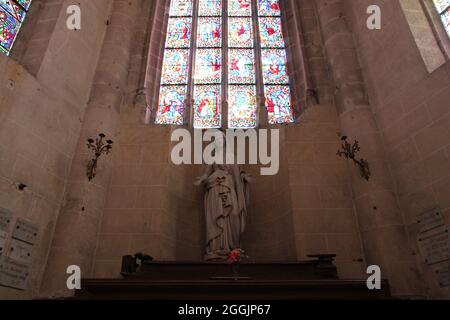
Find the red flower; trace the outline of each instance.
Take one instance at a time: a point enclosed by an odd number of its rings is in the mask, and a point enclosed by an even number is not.
[[[231,251],[228,256],[228,262],[229,264],[233,264],[239,262],[241,260],[241,256],[243,253],[243,251],[239,249],[235,249]]]

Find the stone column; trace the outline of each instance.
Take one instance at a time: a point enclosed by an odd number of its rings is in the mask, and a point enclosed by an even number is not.
[[[394,184],[388,168],[380,133],[377,127],[367,96],[361,69],[359,64],[353,37],[345,16],[345,0],[317,0],[316,4],[326,52],[336,85],[335,100],[341,126],[342,134],[359,141],[362,149],[360,155],[369,161],[372,173],[371,182],[367,182],[360,176],[358,168],[350,164],[352,175],[352,184],[357,214],[367,265],[380,265],[383,278],[389,279],[394,294],[417,294],[417,273],[412,250],[409,245],[401,211],[398,204]]]
[[[86,165],[92,156],[86,146],[86,139],[95,138],[100,133],[106,134],[107,138],[115,140],[120,108],[125,92],[130,60],[134,28],[141,5],[142,0],[114,0],[109,21],[94,80],[90,98],[85,113],[82,128],[70,173],[67,182],[64,203],[59,214],[54,236],[41,288],[42,295],[62,296],[71,294],[66,287],[67,274],[66,270],[69,265],[76,265],[80,267],[83,278],[91,276],[98,235],[106,194],[106,188],[110,178],[111,168],[111,156],[103,156],[100,160],[96,178],[92,182],[88,181],[86,174]]]

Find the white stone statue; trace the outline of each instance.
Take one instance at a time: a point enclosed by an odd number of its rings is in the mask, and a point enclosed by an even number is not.
[[[250,176],[243,171],[239,165],[219,165],[215,164],[209,166],[207,171],[202,177],[198,178],[195,184],[198,186],[203,185],[205,188],[204,207],[206,219],[206,252],[205,259],[206,261],[227,259],[229,252],[237,248],[241,248],[241,238],[246,226],[247,211],[249,200],[249,184],[251,180]]]

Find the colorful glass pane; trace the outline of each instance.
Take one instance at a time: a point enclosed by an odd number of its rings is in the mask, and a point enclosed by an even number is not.
[[[228,0],[228,12],[229,16],[248,16],[248,17],[252,16],[252,5],[251,0]]]
[[[222,64],[221,49],[198,49],[196,56],[195,83],[198,84],[207,84],[220,83],[222,74]]]
[[[23,21],[26,15],[26,11],[19,5],[15,2],[11,0],[0,0],[0,7],[1,7],[9,13],[17,20],[21,22]]]
[[[0,7],[0,51],[8,55],[9,55],[11,49],[13,45],[22,24],[18,21],[2,7]]]
[[[255,75],[254,54],[253,49],[230,49],[229,54],[229,58],[228,69],[229,73],[228,75],[230,84],[255,84]]]
[[[29,8],[31,4],[32,0],[16,0],[16,2],[18,2],[24,9],[28,11]]]
[[[232,48],[240,47],[243,48],[253,48],[253,37],[252,18],[240,18],[230,17],[229,20],[229,26],[228,24],[229,32],[229,47]]]
[[[199,20],[198,28],[197,47],[222,47],[222,37],[221,18],[209,17],[200,17]]]
[[[448,35],[450,36],[450,6],[441,16],[442,21],[444,25],[444,27]]]
[[[201,85],[199,86],[195,86],[194,93],[195,98],[194,105],[194,127],[198,129],[219,128],[221,127],[221,86],[217,85],[209,85],[205,86]]]
[[[258,7],[259,15],[262,16],[281,16],[280,4],[279,0],[258,0]]]
[[[161,84],[186,84],[188,80],[188,64],[189,50],[185,49],[166,49],[164,56],[164,60],[163,64]]]
[[[168,31],[166,43],[166,48],[187,48],[190,46],[191,36],[191,20],[190,16],[185,18],[170,18],[168,25]]]
[[[4,53],[7,55],[9,55],[25,17],[26,17],[27,11],[31,3],[31,0],[0,0],[0,52]]]
[[[193,0],[172,0],[171,2],[170,11],[170,15],[171,17],[176,16],[192,16],[193,2]]]
[[[263,74],[264,84],[289,84],[289,79],[287,73],[286,53],[284,49],[276,50],[278,49],[264,49],[261,51],[262,57]]]
[[[199,16],[221,16],[222,14],[222,0],[200,0],[199,3]]]
[[[433,0],[436,7],[439,13],[441,13],[450,7],[450,0]]]
[[[269,124],[275,124],[292,123],[294,120],[291,104],[291,96],[289,86],[266,86],[265,89],[266,106],[268,114]]]
[[[156,119],[156,124],[175,125],[182,125],[184,121],[183,122],[184,107],[185,109],[186,90],[187,90],[186,86],[162,86],[160,92],[159,108]]]
[[[257,114],[256,91],[256,86],[235,86],[233,85],[229,87],[228,97],[229,119],[229,128],[238,129],[242,129],[255,128],[257,124]]]
[[[259,19],[260,23],[261,43],[261,48],[284,48],[285,44],[282,32],[281,19],[277,17],[273,18],[263,18],[263,17]]]

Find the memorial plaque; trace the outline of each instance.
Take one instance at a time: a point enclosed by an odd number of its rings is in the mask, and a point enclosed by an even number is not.
[[[17,289],[22,290],[26,290],[27,282],[29,274],[29,266],[15,261],[5,256],[0,256],[0,285],[3,286]]]
[[[419,225],[419,233],[423,233],[441,226],[444,226],[445,224],[440,208],[436,208],[429,211],[423,213],[417,216],[417,222]]]
[[[35,243],[37,235],[38,230],[37,226],[21,219],[17,219],[16,225],[13,231],[13,233],[12,237],[15,239],[20,240],[33,245]]]
[[[450,239],[448,230],[444,226],[434,230],[434,232],[430,232],[426,234],[419,235],[418,243],[422,256],[426,263],[430,265],[450,259]]]
[[[8,237],[8,233],[5,231],[0,231],[0,256],[6,253],[6,245]]]
[[[439,269],[436,271],[438,278],[439,283],[441,287],[446,287],[450,286],[450,266],[449,266]]]
[[[24,264],[28,264],[28,265],[32,263],[32,254],[33,246],[24,242],[19,241],[14,239],[12,239],[8,249],[9,255],[8,253],[9,258],[13,260]]]
[[[8,210],[3,208],[0,208],[0,231],[7,231],[12,217],[12,213]]]

